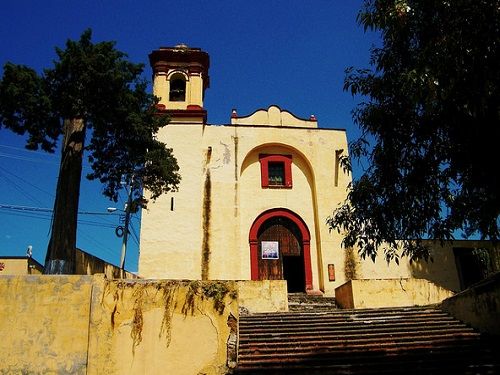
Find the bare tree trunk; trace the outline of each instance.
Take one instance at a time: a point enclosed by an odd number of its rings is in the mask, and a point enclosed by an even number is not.
[[[75,260],[77,223],[82,165],[83,147],[85,136],[85,125],[83,119],[76,118],[72,119],[64,120],[64,134],[62,150],[62,155],[56,191],[50,240],[45,261],[44,274],[75,274]]]

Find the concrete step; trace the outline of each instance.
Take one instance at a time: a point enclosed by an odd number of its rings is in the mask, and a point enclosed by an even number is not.
[[[316,296],[307,295],[306,293],[288,293],[288,300],[289,310],[292,312],[307,312],[328,311],[333,310],[337,308],[334,298],[330,297]]]
[[[326,313],[303,313],[260,314],[240,316],[238,366],[234,373],[271,374],[372,374],[378,373],[431,374],[465,373],[476,374],[500,373],[500,353],[496,342],[487,340],[477,332],[445,313],[433,307],[413,307],[357,310],[332,310]]]
[[[329,353],[319,354],[313,357],[305,357],[295,356],[291,357],[285,362],[279,358],[275,360],[261,360],[257,363],[242,363],[237,372],[243,374],[367,374],[493,374],[498,374],[499,364],[493,355],[486,356],[484,355],[478,356],[477,352],[482,350],[475,347],[455,348],[451,350],[447,347],[430,350],[426,348],[407,351],[403,350],[388,354],[384,351],[369,351],[338,353]]]
[[[390,332],[376,333],[339,334],[335,335],[328,334],[320,335],[312,335],[288,334],[286,335],[278,334],[253,338],[249,337],[240,339],[240,347],[242,350],[246,348],[269,347],[277,347],[281,348],[296,347],[307,344],[308,345],[322,346],[333,345],[343,346],[350,345],[370,345],[375,344],[380,346],[386,343],[408,343],[420,341],[436,341],[447,338],[455,339],[466,338],[474,338],[478,336],[477,332],[469,331],[464,331],[460,329],[445,331],[440,330],[415,332],[407,331],[400,332],[394,331]]]

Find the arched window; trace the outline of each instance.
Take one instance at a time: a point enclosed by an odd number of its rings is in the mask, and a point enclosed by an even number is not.
[[[186,97],[186,81],[183,75],[181,74],[174,74],[170,80],[170,87],[169,100],[172,101],[178,102],[179,101],[185,101]]]

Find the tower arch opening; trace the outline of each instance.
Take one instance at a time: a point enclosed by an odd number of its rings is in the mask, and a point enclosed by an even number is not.
[[[176,73],[171,76],[170,81],[169,100],[175,102],[182,102],[186,100],[186,80],[183,74],[179,73]]]

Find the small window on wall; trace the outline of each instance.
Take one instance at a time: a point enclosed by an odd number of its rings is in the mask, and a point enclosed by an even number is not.
[[[186,97],[186,81],[183,75],[179,74],[174,74],[170,80],[170,87],[169,100],[172,101],[176,102],[181,101],[185,101]]]
[[[268,165],[268,185],[271,186],[284,186],[285,184],[285,176],[284,163],[282,162],[269,162]]]
[[[292,180],[291,169],[292,155],[278,155],[260,154],[259,158],[261,166],[261,186],[264,188],[292,188]]]

